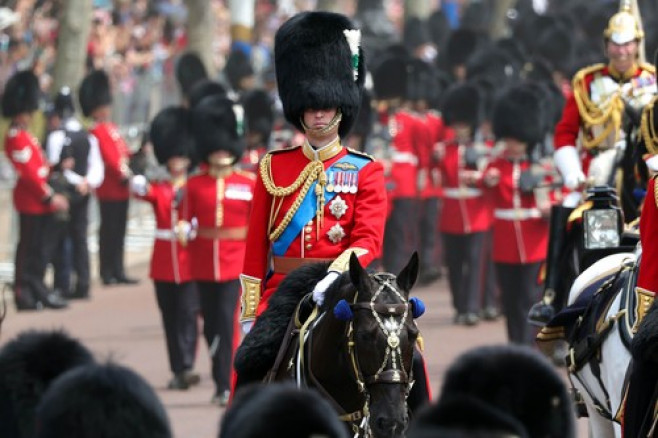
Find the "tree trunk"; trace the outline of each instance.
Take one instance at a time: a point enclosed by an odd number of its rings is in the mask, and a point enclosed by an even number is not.
[[[210,77],[215,77],[216,73],[212,53],[212,41],[215,31],[213,24],[213,17],[210,5],[210,0],[186,0],[188,11],[187,24],[188,50],[197,53],[202,60]]]
[[[404,0],[404,13],[405,21],[412,17],[417,17],[423,19],[427,19],[431,14],[433,12],[432,3],[436,3],[429,0]]]
[[[334,12],[341,12],[341,8],[338,1],[336,0],[318,0],[317,3],[316,9],[318,10]]]
[[[387,46],[399,40],[395,27],[388,16],[384,7],[383,0],[357,0],[357,11],[355,15],[355,20],[362,32],[362,47],[365,53],[366,61],[370,67],[376,64],[376,57]]]
[[[54,71],[53,93],[57,93],[62,87],[67,86],[75,90],[83,78],[85,71],[86,52],[92,19],[92,3],[88,0],[69,0],[64,3],[61,11],[59,33]]]
[[[255,0],[230,0],[229,2],[231,21],[231,35],[232,47],[237,43],[243,43],[249,45],[252,43],[252,33],[254,24],[255,6]]]
[[[497,39],[502,38],[508,35],[509,31],[507,24],[507,11],[516,4],[516,0],[496,0],[493,4],[493,15],[491,19],[490,35],[492,39]]]

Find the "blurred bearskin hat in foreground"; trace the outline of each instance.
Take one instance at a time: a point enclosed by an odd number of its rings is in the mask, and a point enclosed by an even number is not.
[[[246,129],[246,133],[259,134],[261,137],[261,141],[266,145],[268,144],[274,122],[274,118],[273,103],[269,95],[265,90],[259,89],[253,89],[242,96],[242,103],[244,110]]]
[[[189,98],[189,92],[196,83],[208,77],[207,71],[201,59],[198,54],[191,52],[186,52],[177,61],[175,69],[175,75],[178,83],[184,96]]]
[[[529,149],[541,141],[544,135],[544,127],[543,112],[538,91],[533,91],[528,85],[514,85],[496,100],[493,112],[493,128],[494,134],[498,139],[511,138],[527,144]]]
[[[6,84],[2,98],[2,112],[4,117],[8,118],[12,118],[22,113],[30,113],[36,111],[39,106],[40,91],[38,78],[32,71],[26,70],[18,72],[11,76]]]
[[[155,117],[151,123],[149,134],[149,138],[153,146],[156,158],[160,164],[166,164],[169,159],[173,157],[186,157],[191,158],[194,154],[194,140],[192,136],[190,128],[189,112],[186,108],[173,106],[161,110]]]
[[[95,70],[86,75],[80,86],[79,93],[79,100],[82,111],[85,117],[90,117],[97,108],[112,104],[112,99],[109,76],[102,70]]]
[[[340,14],[325,12],[305,12],[296,15],[284,23],[276,33],[274,50],[277,84],[286,119],[303,132],[302,119],[305,110],[339,108],[342,114],[342,120],[339,126],[339,137],[345,137],[356,119],[361,101],[361,93],[366,74],[364,58],[360,45],[360,33],[348,18]]]
[[[165,409],[155,392],[143,378],[128,368],[113,364],[92,364],[75,368],[58,378],[44,395],[36,413],[37,422],[35,438],[83,438],[94,436],[109,438],[168,438],[172,436],[169,422]]]
[[[81,365],[89,364],[94,362],[91,352],[77,340],[60,331],[29,331],[20,334],[14,339],[5,344],[0,351],[0,437],[26,438],[34,436],[35,410],[44,393],[55,379],[67,371]]]
[[[445,123],[450,126],[459,123],[475,128],[479,125],[482,115],[482,101],[479,88],[475,84],[467,82],[452,85],[445,93],[442,99],[441,110]]]
[[[198,158],[207,163],[210,154],[217,151],[226,151],[235,157],[236,161],[240,159],[245,147],[241,132],[243,120],[241,114],[236,114],[243,111],[242,107],[226,97],[216,95],[205,98],[191,110],[191,124]]]
[[[188,104],[188,108],[192,109],[201,101],[205,98],[211,96],[216,96],[227,97],[227,89],[220,83],[210,79],[201,79],[192,86],[187,95]]]
[[[509,345],[480,347],[464,353],[451,365],[446,374],[439,402],[455,396],[466,396],[476,398],[518,420],[523,426],[529,437],[560,438],[575,438],[575,421],[571,397],[563,379],[548,360],[539,353],[527,347]]]
[[[219,438],[303,437],[348,438],[348,430],[338,418],[337,414],[330,404],[313,390],[302,388],[298,388],[290,384],[279,384],[263,385],[255,384],[244,388],[238,392],[232,404],[227,410],[222,422]]]

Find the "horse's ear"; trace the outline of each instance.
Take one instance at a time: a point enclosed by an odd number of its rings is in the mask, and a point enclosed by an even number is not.
[[[406,266],[402,270],[397,277],[397,283],[400,288],[406,292],[409,292],[415,283],[417,279],[419,270],[419,260],[417,252],[414,252]]]
[[[363,291],[365,288],[363,287],[366,276],[367,278],[367,273],[360,263],[355,253],[351,253],[349,261],[349,270],[350,278],[352,283],[359,291]]]

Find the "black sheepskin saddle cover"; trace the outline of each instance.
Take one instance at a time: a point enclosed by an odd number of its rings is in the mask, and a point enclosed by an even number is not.
[[[327,274],[327,263],[319,263],[302,266],[286,276],[269,300],[268,307],[256,321],[252,329],[245,337],[236,352],[234,362],[235,369],[239,377],[239,382],[244,383],[261,381],[274,364],[279,349],[284,339],[286,330],[297,305],[304,296],[313,290],[314,286]]]

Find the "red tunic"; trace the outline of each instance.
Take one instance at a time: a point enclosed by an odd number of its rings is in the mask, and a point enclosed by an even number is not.
[[[15,208],[19,213],[40,215],[51,212],[52,208],[43,201],[52,191],[47,182],[49,171],[49,165],[37,140],[28,131],[12,127],[7,133],[5,140],[5,153],[12,163],[17,175],[17,181],[13,191],[13,200]]]
[[[103,122],[95,125],[90,131],[98,140],[100,152],[105,166],[103,183],[96,190],[96,194],[99,200],[108,201],[119,201],[129,199],[129,188],[127,182],[130,172],[128,165],[130,154],[128,147],[122,138],[117,128],[113,123],[107,122]]]
[[[419,162],[419,150],[426,141],[420,128],[421,124],[413,115],[405,111],[398,111],[392,116],[392,120],[383,120],[383,123],[388,124],[392,136],[391,153],[391,168],[390,173],[387,177],[387,185],[390,189],[389,194],[391,200],[399,198],[416,198],[418,193],[417,186],[417,178]]]
[[[196,219],[198,226],[198,236],[189,243],[192,279],[200,281],[222,282],[238,279],[241,272],[246,249],[244,237],[209,237],[202,232],[206,230],[216,230],[220,233],[234,233],[238,235],[246,233],[252,202],[255,178],[250,172],[234,171],[227,176],[216,178],[206,172],[189,178],[184,203],[186,207],[184,214],[188,220]]]
[[[256,173],[258,169],[258,164],[267,151],[265,147],[258,147],[260,148],[250,149],[246,150],[242,156],[239,163],[239,167],[243,170],[251,172]]]
[[[521,172],[530,168],[530,162],[526,160],[514,162],[504,158],[500,158],[489,164],[487,170],[492,168],[500,170],[500,180],[498,184],[488,189],[494,210],[493,233],[493,260],[498,263],[527,264],[543,261],[546,257],[548,241],[549,223],[547,219],[543,218],[538,210],[534,193],[522,193],[519,187],[519,179]]]
[[[318,258],[335,259],[349,248],[358,248],[368,251],[363,254],[357,254],[362,265],[366,266],[381,253],[386,215],[386,195],[382,165],[377,162],[368,162],[358,173],[356,193],[340,193],[324,206],[324,217],[322,225],[318,231],[316,218],[312,219],[294,239],[283,256],[294,258]],[[261,281],[261,294],[257,314],[262,313],[267,306],[267,301],[283,278],[285,274],[275,273],[265,281],[270,265],[271,242],[269,238],[269,217],[272,212],[273,196],[268,193],[259,172],[255,188],[253,212],[251,216],[247,241],[249,253],[245,260],[243,274]],[[304,153],[305,146],[275,152],[271,152],[271,173],[275,186],[286,187],[291,185],[311,160]],[[299,190],[283,198],[281,206],[273,222],[272,231],[276,228],[299,195]],[[324,169],[332,171],[332,165],[350,152],[342,146],[337,154],[323,161]],[[340,197],[346,208],[343,215],[339,217],[333,214],[330,207]],[[335,242],[330,239],[328,232],[336,226],[342,228],[344,236]]]
[[[453,141],[445,145],[445,155],[440,166],[444,197],[439,226],[441,232],[451,234],[469,234],[488,230],[492,223],[492,209],[482,190],[474,187],[467,187],[459,183],[459,176],[461,171],[465,170],[464,155],[465,146]]]
[[[451,139],[453,132],[446,127],[440,114],[432,111],[425,114],[424,120],[430,131],[431,139],[431,146],[427,174],[427,182],[424,189],[420,194],[421,198],[434,197],[440,197],[442,193],[440,171],[440,163],[441,155],[440,151],[443,143]]]
[[[150,267],[150,276],[153,280],[179,284],[191,281],[189,257],[187,248],[180,243],[174,232],[174,227],[182,217],[183,203],[175,205],[176,192],[170,180],[151,183],[146,195],[137,197],[148,202],[152,205],[155,216],[157,229],[155,233],[155,238]]]
[[[656,199],[656,186],[658,179],[655,177],[648,182],[647,191],[640,217],[640,239],[642,247],[642,254],[639,267],[637,282],[637,286],[645,289],[655,294],[658,290],[658,257],[658,207]]]

